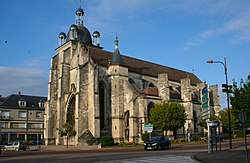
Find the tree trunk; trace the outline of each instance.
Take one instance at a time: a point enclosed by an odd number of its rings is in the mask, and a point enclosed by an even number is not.
[[[177,137],[177,130],[175,128],[173,131],[174,139],[178,138]]]

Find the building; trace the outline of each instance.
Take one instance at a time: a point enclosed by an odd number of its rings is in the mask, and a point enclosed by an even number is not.
[[[184,105],[188,118],[184,127],[177,132],[181,136],[186,135],[187,130],[193,135],[201,134],[202,130],[197,124],[198,119],[202,117],[205,112],[201,107],[201,92],[205,85],[195,74],[173,68],[119,54],[118,37],[115,38],[114,52],[105,51],[100,45],[100,33],[97,31],[93,32],[93,42],[89,31],[83,24],[83,20],[84,12],[82,8],[78,8],[76,12],[76,23],[71,25],[67,36],[63,31],[59,35],[59,45],[56,49],[56,55],[51,58],[48,88],[48,104],[46,109],[45,128],[45,134],[46,144],[54,144],[59,145],[66,144],[66,138],[61,136],[60,134],[66,125],[70,125],[76,132],[75,137],[70,137],[69,144],[76,145],[89,145],[97,143],[98,138],[103,135],[109,135],[113,137],[116,142],[141,142],[141,137],[144,132],[144,125],[149,122],[149,113],[154,104],[163,100],[170,101],[177,101]],[[217,92],[217,86],[213,86],[213,106],[209,107],[218,111],[219,107]]]
[[[19,139],[19,140],[23,140],[27,141],[43,139],[44,137],[44,121],[45,103],[47,99],[46,97],[34,96],[25,95],[21,95],[21,93],[13,94],[5,98],[5,99],[0,106],[0,142],[4,143],[7,142]]]

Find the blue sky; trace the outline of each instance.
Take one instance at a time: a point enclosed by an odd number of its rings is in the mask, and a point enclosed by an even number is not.
[[[206,81],[210,85],[218,84],[220,89],[222,83],[225,83],[224,67],[220,64],[207,64],[206,61],[210,59],[218,61],[223,61],[227,57],[227,63],[229,82],[232,83],[232,78],[239,82],[241,78],[246,79],[250,71],[249,63],[250,59],[250,1],[245,0],[149,0],[82,0],[82,7],[85,13],[84,18],[84,25],[88,28],[91,33],[97,30],[101,33],[101,45],[105,50],[114,51],[114,39],[117,32],[119,39],[119,49],[122,54],[190,72],[194,72],[202,81]],[[0,18],[1,22],[0,31],[0,51],[1,55],[0,64],[0,95],[7,96],[11,94],[15,94],[20,90],[22,94],[47,96],[47,87],[50,58],[55,55],[58,42],[58,35],[61,31],[67,33],[69,26],[75,22],[75,12],[79,5],[79,0],[0,0]],[[225,95],[220,92],[221,105],[225,107]]]

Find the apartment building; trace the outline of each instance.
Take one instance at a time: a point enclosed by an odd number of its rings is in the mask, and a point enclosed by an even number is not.
[[[15,140],[25,140],[23,141],[39,140],[44,138],[44,119],[45,105],[46,97],[37,96],[23,95],[19,92],[18,94],[13,94],[3,99],[0,104],[0,143],[3,143]]]

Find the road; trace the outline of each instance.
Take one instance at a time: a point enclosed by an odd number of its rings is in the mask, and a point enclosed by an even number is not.
[[[86,150],[82,150],[72,151],[68,150],[54,151],[40,150],[42,151],[21,151],[17,152],[13,151],[2,152],[0,155],[0,162],[18,162],[18,163],[22,162],[29,163],[33,162],[38,163],[40,162],[45,163],[49,162],[58,163],[62,163],[66,162],[75,163],[79,162],[83,163],[88,162],[107,162],[105,163],[114,162],[162,162],[196,162],[191,159],[192,155],[196,153],[207,151],[207,144],[203,143],[190,143],[188,144],[183,144],[173,145],[171,149],[167,150],[153,151],[145,151],[142,146],[138,147],[116,148],[107,148]],[[222,145],[222,149],[228,148],[228,142],[224,142]],[[239,145],[243,144],[242,140],[234,143],[234,145]]]

